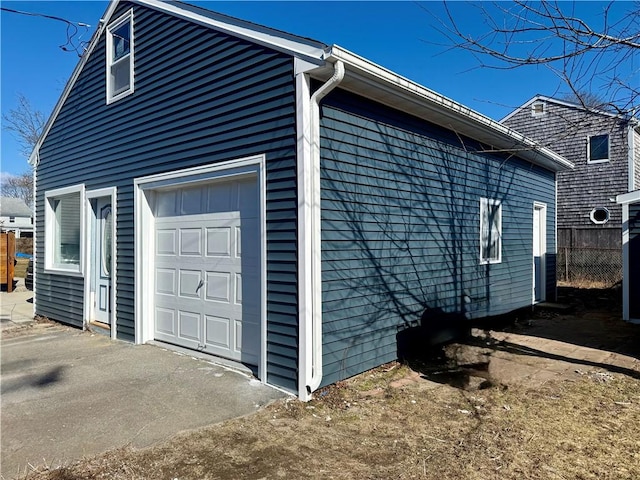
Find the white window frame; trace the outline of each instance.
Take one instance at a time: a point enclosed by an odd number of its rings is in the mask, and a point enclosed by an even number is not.
[[[72,276],[84,276],[85,225],[85,188],[83,184],[52,190],[45,192],[45,272],[48,273]],[[79,244],[79,255],[77,264],[56,264],[54,260],[55,256],[56,226],[55,212],[53,206],[53,200],[59,197],[75,193],[79,194],[80,211],[79,212],[80,233]]]
[[[543,101],[537,101],[531,104],[531,115],[534,117],[539,117],[545,115],[546,111],[546,103]],[[541,111],[536,111],[536,106],[540,106],[542,107]]]
[[[134,44],[134,22],[133,9],[130,9],[129,11],[110,24],[106,30],[106,103],[110,104],[130,95],[134,93],[134,65],[135,61]],[[129,88],[116,94],[113,93],[113,86],[111,78],[111,68],[117,62],[112,62],[113,54],[113,32],[127,22],[129,22],[130,30],[130,46],[128,55],[119,59],[119,63],[125,61],[125,57],[128,57],[129,65]]]
[[[608,133],[602,133],[600,134],[591,135],[587,137],[587,163],[592,164],[605,163],[610,161],[611,138]],[[599,136],[604,136],[602,135],[607,135],[607,158],[603,159],[591,160],[591,138]]]
[[[594,207],[590,212],[590,218],[591,222],[597,225],[602,225],[608,223],[610,218],[610,212],[608,208],[604,207]],[[602,210],[606,212],[606,219],[602,220],[596,220],[595,215],[597,210]]]
[[[480,259],[480,264],[484,265],[491,264],[498,264],[502,262],[502,202],[498,200],[485,198],[481,198],[480,201],[479,237],[480,243],[479,253]],[[487,257],[484,246],[485,230],[487,227],[491,228],[491,226],[484,223],[484,219],[488,217],[488,206],[498,206],[497,231],[498,242],[497,247],[497,257]]]

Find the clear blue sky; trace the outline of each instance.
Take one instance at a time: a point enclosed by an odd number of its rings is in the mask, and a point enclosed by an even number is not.
[[[206,8],[330,44],[339,45],[495,119],[499,119],[537,93],[553,95],[558,93],[559,81],[545,68],[502,71],[477,68],[478,62],[469,53],[444,46],[446,39],[436,30],[445,13],[441,2],[311,2],[236,2],[190,1]],[[4,114],[16,106],[16,94],[23,93],[36,108],[48,115],[57,101],[78,60],[77,54],[63,51],[59,46],[67,42],[66,24],[48,19],[3,12],[1,17],[1,109]],[[109,2],[103,1],[2,1],[3,7],[58,16],[76,22],[83,22],[92,26],[82,37],[88,41]],[[27,170],[28,166],[11,132],[2,129],[1,171],[16,174]],[[462,25],[472,31],[482,27],[474,10],[464,3],[456,1],[449,6]],[[580,16],[591,18],[600,12],[605,4],[601,2],[579,3]]]

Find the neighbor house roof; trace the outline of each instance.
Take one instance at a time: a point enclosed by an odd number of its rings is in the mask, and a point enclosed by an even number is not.
[[[505,122],[524,109],[530,108],[533,103],[540,102],[545,102],[580,110],[587,112],[619,119],[623,121],[627,121],[636,126],[640,125],[640,119],[633,116],[626,116],[617,114],[596,108],[588,108],[578,103],[561,100],[551,97],[539,94],[538,94],[519,107],[515,109],[499,121],[501,122]]]
[[[135,0],[136,3],[171,14],[288,54],[298,59],[296,73],[304,72],[319,80],[328,80],[333,72],[333,64],[339,61],[344,64],[345,74],[340,87],[418,117],[479,141],[486,145],[488,150],[517,154],[521,158],[554,171],[558,171],[574,167],[570,161],[504,125],[429,89],[336,45],[328,46],[320,42],[223,15],[179,2],[167,2],[156,0]],[[69,93],[121,0],[112,0],[86,51],[69,80],[29,160],[33,166],[39,162],[39,149]]]
[[[24,201],[18,198],[8,197],[0,197],[0,216],[11,217],[29,217],[33,216],[32,210],[28,207]]]

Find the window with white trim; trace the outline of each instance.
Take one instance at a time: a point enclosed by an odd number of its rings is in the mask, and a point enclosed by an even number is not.
[[[534,102],[531,106],[531,113],[533,117],[541,116],[545,114],[545,103],[541,101],[536,101],[538,102]]]
[[[500,201],[485,198],[481,198],[480,203],[480,264],[486,264],[501,263],[502,236],[502,205]]]
[[[51,191],[45,193],[45,269],[52,270],[62,273],[82,273],[82,256],[83,206],[84,186],[80,185]]]
[[[595,135],[588,137],[587,148],[587,159],[588,163],[600,163],[609,161],[609,134],[602,134],[600,135]]]
[[[107,28],[106,40],[107,88],[107,103],[111,103],[134,92],[134,52],[133,29],[133,10],[130,11],[118,19]]]

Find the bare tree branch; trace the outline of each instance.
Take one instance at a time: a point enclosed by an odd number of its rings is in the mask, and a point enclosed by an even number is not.
[[[22,199],[31,209],[33,206],[33,176],[31,172],[25,172],[19,175],[3,174],[0,178],[0,190],[2,196]]]
[[[618,18],[612,18],[612,3],[607,4],[602,10],[597,27],[574,13],[575,4],[545,0],[538,2],[516,0],[510,3],[472,4],[477,13],[475,23],[487,26],[482,33],[474,34],[468,32],[449,4],[444,2],[445,18],[440,20],[440,31],[452,46],[466,50],[472,54],[480,66],[497,69],[512,69],[524,67],[543,66],[548,68],[566,84],[572,97],[586,108],[593,107],[592,97],[582,98],[592,92],[598,92],[598,97],[604,100],[598,107],[624,116],[635,115],[639,109],[640,87],[638,61],[640,54],[640,2],[627,3],[629,11]]]
[[[21,153],[28,158],[35,146],[42,132],[46,120],[44,114],[40,111],[34,108],[26,97],[18,93],[17,98],[18,104],[17,108],[9,110],[8,114],[3,114],[3,128],[14,133],[21,147]]]

